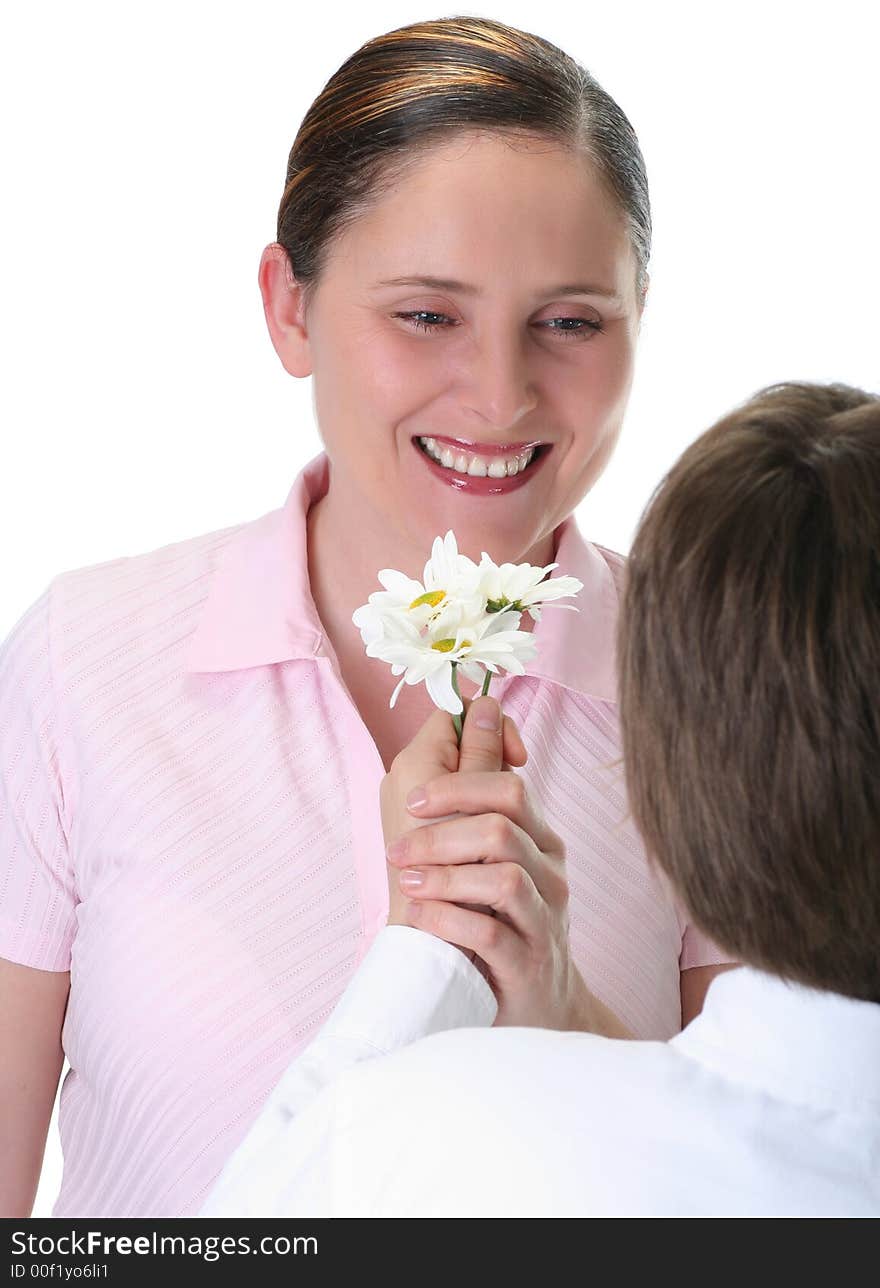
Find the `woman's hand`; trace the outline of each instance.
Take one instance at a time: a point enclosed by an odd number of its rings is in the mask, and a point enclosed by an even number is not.
[[[380,787],[380,810],[386,846],[424,825],[407,809],[406,798],[412,789],[440,775],[455,773],[459,769],[460,751],[451,715],[439,709],[434,711],[413,739],[394,760]],[[493,726],[492,738],[496,759],[503,756],[502,764],[493,763],[495,768],[509,771],[512,766],[520,767],[526,763],[527,753],[515,724],[509,716],[504,717],[501,737],[494,732],[500,708],[496,700],[490,697],[479,700],[488,710]],[[388,924],[412,924],[407,915],[408,899],[401,889],[398,870],[389,866],[389,909]],[[475,733],[483,733],[475,723],[483,714],[478,708],[470,718],[469,744],[473,743]],[[476,700],[464,697],[465,718]],[[472,959],[473,951],[466,952]]]
[[[506,728],[482,729],[475,722],[484,707],[493,707],[497,723],[501,708],[489,697],[473,701],[465,717],[457,770],[452,769],[445,726],[435,715],[451,720],[447,713],[435,713],[395,763],[402,788],[423,787],[425,804],[407,806],[408,815],[425,821],[424,826],[406,829],[387,850],[388,864],[399,872],[399,886],[411,902],[395,902],[396,919],[437,935],[471,953],[495,992],[499,1007],[496,1024],[525,1025],[596,1032],[615,1037],[630,1036],[619,1020],[590,993],[571,959],[568,940],[568,889],[564,869],[564,844],[544,821],[523,780],[502,761],[525,764],[526,754],[513,758]],[[420,778],[416,770],[433,760],[441,766],[436,776]]]

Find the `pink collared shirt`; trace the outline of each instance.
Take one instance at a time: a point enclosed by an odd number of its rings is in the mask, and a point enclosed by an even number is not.
[[[59,1117],[65,1168],[55,1216],[157,1216],[193,1214],[290,1061],[318,1032],[386,918],[388,893],[378,794],[384,770],[377,748],[336,671],[309,589],[305,514],[329,484],[329,460],[322,451],[298,475],[284,507],[254,521],[56,577],[8,636],[0,658],[0,957],[41,969],[72,972],[63,1039],[70,1069],[63,1085]],[[680,1029],[679,969],[726,960],[686,922],[650,869],[626,807],[614,695],[614,642],[621,558],[584,541],[572,516],[558,533],[558,571],[582,580],[578,614],[547,609],[533,630],[540,649],[526,676],[495,679],[491,688],[521,729],[530,759],[522,772],[567,849],[572,952],[591,989],[640,1037],[668,1038]],[[396,681],[379,662],[376,683]]]

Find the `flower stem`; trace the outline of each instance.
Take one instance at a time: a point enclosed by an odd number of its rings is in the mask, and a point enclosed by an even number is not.
[[[459,714],[453,714],[452,718],[457,737],[457,741],[460,748],[462,734],[462,716]],[[456,674],[456,662],[451,662],[451,682],[453,690],[457,697],[461,698],[458,686]]]

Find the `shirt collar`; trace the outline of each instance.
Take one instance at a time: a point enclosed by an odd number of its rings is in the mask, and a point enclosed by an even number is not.
[[[299,473],[283,507],[242,526],[225,548],[211,579],[207,598],[186,655],[185,670],[193,672],[222,672],[330,654],[309,585],[306,516],[311,505],[326,493],[329,483],[329,458],[322,450]],[[526,673],[549,679],[587,696],[612,701],[616,698],[614,648],[618,603],[615,578],[599,549],[584,540],[572,514],[559,526],[554,575],[576,576],[585,586],[575,599],[577,613],[549,604],[533,627],[539,653]],[[504,690],[506,675],[495,682],[494,691]]]
[[[674,1047],[725,1077],[732,1077],[787,1102],[830,1107],[837,1111],[880,1109],[880,1005],[790,983],[746,966],[719,975],[711,982],[702,1011],[671,1043]]]
[[[574,576],[583,583],[583,589],[569,602],[577,609],[576,613],[552,602],[541,608],[541,619],[532,627],[538,650],[536,658],[528,664],[527,673],[553,681],[585,696],[607,701],[616,701],[616,663],[615,642],[619,605],[616,581],[609,565],[599,548],[584,539],[572,513],[558,527],[557,549],[553,561],[559,564],[549,576]]]
[[[329,482],[329,458],[321,451],[298,475],[283,507],[244,525],[227,545],[214,572],[203,611],[187,653],[185,670],[200,672],[222,672],[282,662],[297,658],[312,658],[321,652],[325,637],[309,585],[306,516],[311,504],[326,493]]]

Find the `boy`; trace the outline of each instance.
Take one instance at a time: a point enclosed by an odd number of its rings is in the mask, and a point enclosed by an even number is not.
[[[221,1179],[203,1214],[351,1215],[876,1214],[880,1212],[880,668],[880,399],[844,386],[789,384],[768,388],[717,424],[689,448],[658,489],[641,523],[629,562],[619,635],[619,686],[630,805],[652,854],[699,927],[744,964],[712,982],[702,1014],[669,1043],[617,1041],[575,1033],[488,1027],[494,1015],[488,982],[462,952],[421,931],[394,925],[383,931],[321,1036],[288,1071]],[[391,1017],[369,1002],[392,977],[401,1008]]]

